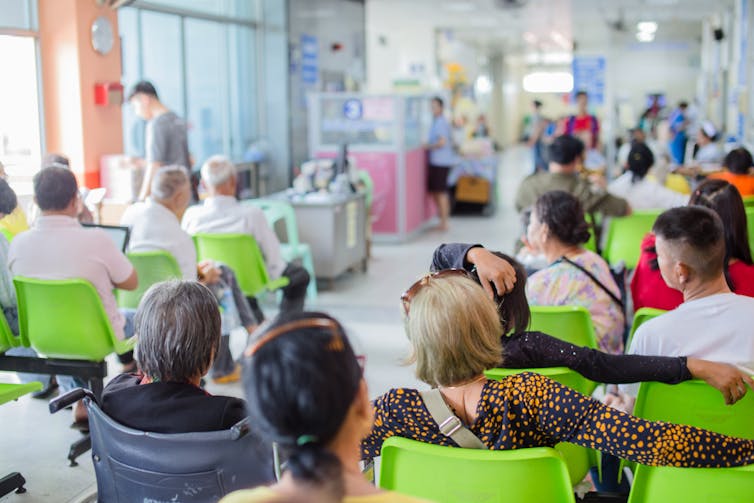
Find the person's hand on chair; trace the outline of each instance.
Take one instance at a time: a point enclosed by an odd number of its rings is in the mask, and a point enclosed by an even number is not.
[[[745,396],[748,390],[747,386],[754,389],[754,382],[749,374],[730,364],[708,361],[695,358],[687,358],[687,368],[694,378],[703,380],[720,391],[728,405],[732,405]]]
[[[205,285],[210,285],[219,281],[221,274],[220,268],[216,266],[215,262],[212,260],[203,260],[197,264],[198,276],[199,282]]]

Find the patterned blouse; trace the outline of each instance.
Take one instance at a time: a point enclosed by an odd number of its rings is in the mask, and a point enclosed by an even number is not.
[[[643,420],[611,408],[541,375],[526,372],[498,381],[487,381],[484,386],[474,422],[466,426],[492,450],[504,450],[542,446],[552,446],[562,441],[600,450],[641,464],[698,467],[725,467],[754,463],[754,440],[738,439],[689,426]],[[362,441],[362,458],[379,456],[383,441],[392,436],[399,436],[437,445],[457,446],[453,440],[443,435],[424,405],[418,391],[404,388],[392,390],[375,400],[375,416],[373,432]]]
[[[548,267],[533,274],[529,279],[526,286],[526,294],[531,305],[570,305],[583,306],[590,312],[599,348],[603,351],[614,354],[623,353],[622,339],[625,323],[625,319],[621,308],[610,296],[582,271],[567,262],[563,261],[554,263]],[[580,254],[570,259],[592,273],[599,281],[613,292],[616,296],[620,297],[620,292],[605,261],[594,252],[583,250]]]

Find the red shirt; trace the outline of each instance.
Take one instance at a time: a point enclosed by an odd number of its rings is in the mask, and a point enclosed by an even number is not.
[[[644,238],[641,245],[641,254],[630,285],[635,310],[645,307],[649,307],[666,310],[672,310],[683,302],[683,296],[681,292],[668,287],[662,278],[659,269],[653,270],[650,266],[650,262],[657,259],[655,248],[655,236],[649,232]],[[754,265],[748,265],[740,261],[735,261],[729,265],[729,274],[734,287],[734,293],[747,296],[754,297]]]

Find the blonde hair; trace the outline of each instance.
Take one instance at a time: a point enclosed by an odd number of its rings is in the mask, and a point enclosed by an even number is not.
[[[416,377],[433,386],[447,386],[459,384],[477,376],[487,369],[499,366],[502,359],[502,347],[500,339],[503,332],[495,302],[487,296],[482,287],[471,279],[459,276],[446,276],[438,278],[428,278],[426,284],[419,289],[410,301],[408,314],[404,318],[405,330],[413,349],[407,363],[416,363]]]

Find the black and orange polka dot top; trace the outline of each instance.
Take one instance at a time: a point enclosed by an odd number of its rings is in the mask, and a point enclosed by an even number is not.
[[[754,463],[754,441],[730,437],[689,426],[647,421],[616,410],[541,375],[527,372],[498,381],[486,381],[473,423],[466,426],[492,450],[502,450],[553,445],[562,441],[600,450],[642,464],[699,467],[725,467]],[[362,441],[362,458],[371,458],[379,455],[382,443],[391,436],[398,436],[438,445],[457,446],[453,440],[443,435],[426,408],[418,391],[411,389],[394,389],[375,400],[375,416],[373,432]]]

